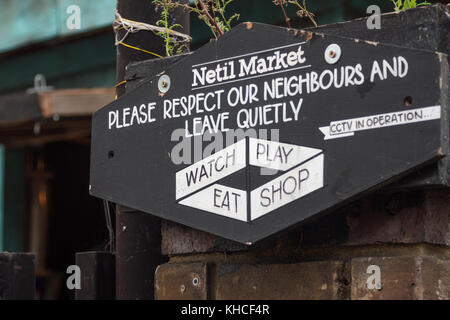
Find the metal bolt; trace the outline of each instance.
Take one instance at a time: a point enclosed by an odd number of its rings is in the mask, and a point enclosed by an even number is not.
[[[34,78],[34,87],[32,88],[27,89],[26,92],[29,94],[40,92],[44,92],[53,90],[53,87],[51,86],[47,86],[46,80],[44,75],[40,74],[36,74]]]
[[[194,286],[198,286],[199,284],[199,278],[198,277],[194,277],[192,281],[192,283]]]
[[[125,226],[124,226],[122,227],[122,231],[124,231],[128,228]]]
[[[182,286],[181,284],[180,290],[183,294],[186,289],[184,283]]]
[[[161,76],[158,81],[158,88],[161,93],[166,93],[170,88],[171,81],[169,76],[165,74]]]
[[[334,64],[338,62],[341,56],[341,49],[339,45],[335,44],[331,44],[326,48],[324,56],[325,59],[328,64]]]

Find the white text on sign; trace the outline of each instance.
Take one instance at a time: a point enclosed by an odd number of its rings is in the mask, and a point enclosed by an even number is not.
[[[251,192],[251,219],[254,220],[262,216],[291,202],[303,197],[308,194],[323,187],[324,183],[324,154],[320,155],[297,167],[289,171],[277,178],[259,187]]]

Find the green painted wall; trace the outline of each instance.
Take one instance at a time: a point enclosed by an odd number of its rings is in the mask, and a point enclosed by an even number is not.
[[[14,57],[10,57],[6,59],[0,60],[0,74],[8,76],[0,76],[0,93],[2,92],[28,88],[33,86],[33,79],[36,74],[41,73],[46,76],[48,85],[53,85],[57,88],[80,87],[93,87],[110,86],[114,85],[115,73],[116,49],[114,45],[114,38],[112,33],[85,38],[70,42],[60,46],[44,48],[39,50],[31,51]],[[82,76],[83,81],[79,80]],[[73,79],[74,83],[70,83]]]
[[[3,52],[36,42],[52,39],[57,37],[84,32],[94,29],[111,25],[114,20],[114,11],[116,4],[116,0],[0,0],[0,34],[2,34],[2,38],[0,42],[0,52]],[[66,23],[67,19],[71,16],[66,10],[71,5],[77,5],[80,9],[81,30],[71,30],[67,28]]]

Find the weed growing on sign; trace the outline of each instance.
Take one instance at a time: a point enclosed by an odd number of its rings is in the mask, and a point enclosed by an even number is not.
[[[156,34],[164,39],[166,55],[171,56],[175,54],[180,54],[187,50],[187,46],[185,42],[179,40],[174,34],[175,29],[183,27],[179,24],[170,24],[170,15],[176,7],[181,7],[198,15],[198,18],[203,21],[210,29],[215,38],[216,38],[231,30],[231,25],[234,20],[239,18],[239,14],[234,14],[227,18],[226,10],[228,5],[235,0],[195,0],[193,5],[186,4],[171,0],[153,0],[153,2],[161,13],[160,18],[156,23],[157,26],[164,28],[164,31],[158,32]]]
[[[395,12],[399,12],[402,11],[409,9],[415,8],[421,6],[430,5],[432,4],[428,2],[416,3],[416,0],[391,0],[393,3]]]
[[[281,7],[287,26],[290,28],[290,19],[286,14],[284,7],[289,5],[287,4],[291,4],[297,7],[297,15],[301,18],[307,17],[314,25],[316,27],[318,26],[314,18],[316,16],[315,15],[307,10],[306,4],[306,0],[303,0],[303,4],[300,4],[298,0],[272,0],[272,2],[276,5]]]
[[[180,2],[179,6],[181,6],[193,13],[197,14],[198,18],[204,22],[210,29],[213,35],[217,38],[227,32],[231,30],[231,25],[233,21],[238,19],[240,15],[235,13],[228,17],[226,12],[227,8],[234,0],[195,0],[193,5],[181,4]]]
[[[178,3],[171,0],[153,0],[153,4],[156,4],[157,9],[161,11],[160,18],[156,23],[157,26],[165,28],[163,32],[156,32],[157,35],[163,38],[165,46],[166,55],[171,56],[175,54],[180,54],[184,52],[187,48],[185,44],[181,41],[177,39],[177,37],[173,35],[173,31],[177,28],[181,29],[183,27],[179,24],[171,24],[169,21],[170,17],[170,13],[177,7]]]

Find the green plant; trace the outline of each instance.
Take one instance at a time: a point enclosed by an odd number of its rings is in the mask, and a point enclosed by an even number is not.
[[[157,9],[161,11],[160,15],[161,19],[156,22],[156,26],[164,28],[163,31],[154,32],[164,40],[165,46],[166,55],[171,57],[174,53],[178,54],[184,52],[187,48],[185,41],[179,40],[175,34],[174,35],[174,30],[177,28],[181,29],[183,27],[179,24],[170,24],[169,21],[171,12],[178,6],[178,2],[171,0],[153,0],[153,4],[155,4]]]
[[[413,8],[420,6],[430,5],[432,3],[425,2],[427,1],[420,3],[416,3],[416,0],[391,0],[393,3],[395,12],[398,12]]]
[[[231,30],[231,25],[232,21],[239,18],[239,14],[235,13],[228,17],[227,18],[226,12],[227,6],[235,0],[195,0],[193,5],[183,4],[179,3],[178,5],[196,14],[197,14],[198,18],[204,22],[210,29],[215,38],[217,38],[227,32]]]
[[[300,4],[298,0],[272,0],[272,2],[276,5],[281,7],[288,28],[291,28],[290,23],[290,18],[288,17],[284,8],[286,5],[287,7],[289,3],[297,7],[297,15],[301,18],[307,17],[314,25],[316,27],[318,26],[314,18],[315,16],[314,14],[307,10],[306,4],[306,0],[303,0],[302,4]]]
[[[193,5],[191,5],[172,0],[152,0],[153,3],[160,12],[160,19],[156,22],[156,26],[161,27],[161,31],[154,32],[164,40],[166,55],[170,56],[184,52],[187,48],[186,41],[178,39],[176,29],[183,27],[179,24],[172,24],[169,22],[171,13],[178,7],[181,7],[197,14],[199,19],[201,19],[208,26],[215,37],[216,38],[231,30],[231,24],[233,20],[239,18],[239,14],[233,14],[231,17],[227,18],[226,13],[227,6],[235,0],[195,0]]]
[[[300,5],[298,1],[296,0],[289,0],[288,2],[291,4],[296,5],[299,10],[297,11],[297,15],[301,18],[305,17],[309,18],[309,19],[314,25],[316,27],[318,26],[314,18],[315,15],[306,9],[306,0],[303,0],[303,5]]]

